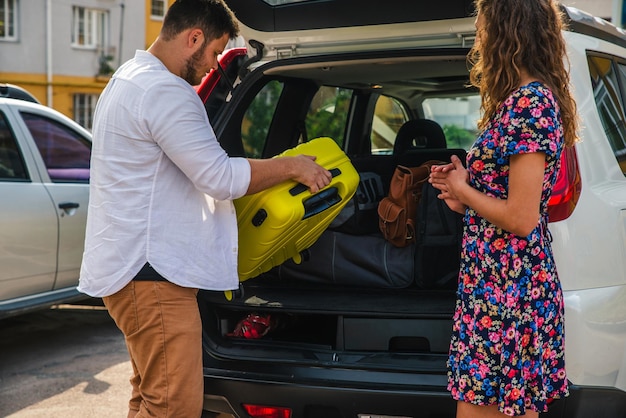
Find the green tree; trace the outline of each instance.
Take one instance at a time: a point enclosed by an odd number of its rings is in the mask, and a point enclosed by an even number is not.
[[[268,132],[276,107],[278,101],[283,88],[283,83],[276,81],[271,81],[262,88],[250,105],[247,110],[243,120],[242,133],[242,138],[246,156],[253,158],[261,158]]]
[[[476,138],[476,134],[468,130],[452,124],[448,124],[443,126],[443,130],[446,137],[446,141],[449,148],[458,148],[469,149],[472,145]]]
[[[317,105],[312,105],[308,113],[305,125],[306,127],[308,139],[311,139],[323,136],[333,138],[341,147],[344,139],[346,118],[349,107],[352,91],[347,89],[325,87],[326,93],[331,88],[333,93],[324,95],[327,98]],[[314,98],[313,103],[318,103]]]

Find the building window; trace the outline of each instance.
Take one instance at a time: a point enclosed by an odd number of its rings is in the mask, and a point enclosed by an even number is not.
[[[17,0],[0,0],[0,40],[17,40]]]
[[[162,19],[164,16],[167,8],[167,4],[166,0],[151,0],[151,18],[158,19]]]
[[[76,6],[73,6],[72,36],[72,46],[91,48],[104,48],[107,46],[108,34],[108,22],[109,16],[107,11]]]
[[[98,94],[74,94],[73,98],[74,120],[87,129],[91,130],[93,122],[93,115],[97,100],[98,100]]]

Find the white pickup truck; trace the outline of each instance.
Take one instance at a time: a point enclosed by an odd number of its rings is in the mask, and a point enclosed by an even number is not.
[[[0,97],[0,318],[86,297],[76,290],[82,256],[88,196],[91,137],[89,132],[71,119],[48,107],[25,100]]]

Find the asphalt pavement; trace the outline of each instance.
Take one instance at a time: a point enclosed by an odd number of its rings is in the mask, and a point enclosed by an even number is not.
[[[0,417],[13,418],[81,418],[90,417],[125,418],[127,414],[127,401],[130,391],[129,380],[131,367],[122,335],[102,306],[84,306],[62,305],[51,309],[0,320]]]
[[[77,305],[60,305],[53,308],[0,320],[0,418],[126,418],[130,386],[129,380],[132,369],[122,334],[117,328],[105,308],[95,299],[91,304]],[[217,418],[234,418],[223,414]]]

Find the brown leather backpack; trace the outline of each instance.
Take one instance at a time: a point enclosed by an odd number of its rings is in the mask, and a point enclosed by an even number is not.
[[[417,214],[417,205],[421,196],[423,185],[428,179],[432,165],[443,164],[445,162],[430,160],[417,167],[409,167],[398,165],[395,170],[391,180],[388,196],[382,199],[378,204],[379,226],[380,230],[385,238],[396,247],[405,247],[415,241],[415,229]]]

